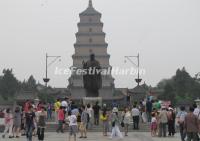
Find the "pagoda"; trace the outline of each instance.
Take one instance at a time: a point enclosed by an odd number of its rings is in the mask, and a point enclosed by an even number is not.
[[[78,24],[78,31],[76,34],[76,42],[74,45],[75,52],[72,56],[73,61],[73,65],[70,67],[73,68],[79,69],[83,68],[83,61],[85,62],[90,59],[90,54],[95,54],[95,57],[97,61],[99,61],[101,68],[106,69],[111,69],[110,63],[109,62],[110,56],[107,52],[107,49],[108,45],[105,40],[105,35],[106,35],[103,31],[103,23],[101,22],[101,18],[102,14],[99,12],[93,7],[92,0],[89,0],[89,2],[88,6],[86,10],[79,14],[80,20]],[[74,70],[69,80],[69,84],[68,88],[70,91],[72,99],[80,100],[84,97],[86,96],[86,95],[83,83],[83,76],[81,75],[77,75]],[[102,76],[102,87],[99,91],[99,97],[102,97],[103,100],[109,100],[113,99],[113,97],[115,90],[114,80],[111,74],[107,75]]]

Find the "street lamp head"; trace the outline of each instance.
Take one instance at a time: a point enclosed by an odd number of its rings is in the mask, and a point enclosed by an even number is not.
[[[48,78],[43,78],[43,80],[46,84],[47,83],[51,80]]]

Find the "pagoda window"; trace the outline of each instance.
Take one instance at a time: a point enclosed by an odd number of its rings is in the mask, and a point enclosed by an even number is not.
[[[93,39],[92,41],[92,38],[89,38],[89,42],[92,43]]]

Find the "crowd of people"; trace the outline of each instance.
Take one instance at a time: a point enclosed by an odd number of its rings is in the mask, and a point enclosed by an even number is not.
[[[58,133],[64,133],[67,127],[69,135],[69,141],[73,140],[76,141],[77,137],[77,134],[80,134],[79,138],[87,138],[87,131],[92,130],[96,126],[102,126],[102,130],[103,136],[108,136],[112,139],[117,138],[123,139],[122,138],[127,136],[131,127],[134,130],[140,130],[140,123],[146,123],[150,128],[152,137],[158,136],[159,137],[167,137],[167,135],[173,137],[178,130],[175,129],[178,125],[181,137],[181,141],[191,141],[193,138],[193,141],[199,141],[199,137],[198,134],[200,130],[200,108],[195,104],[189,108],[189,110],[182,106],[178,110],[170,105],[163,105],[160,101],[156,100],[152,100],[148,97],[145,101],[135,102],[131,107],[130,105],[122,108],[116,105],[112,107],[108,107],[104,103],[101,107],[97,101],[93,106],[89,103],[86,105],[77,105],[71,100],[67,98],[63,99],[57,99],[55,103],[51,104],[52,103],[45,104],[41,102],[36,104],[28,100],[24,103],[23,107],[15,107],[14,112],[12,112],[12,109],[5,109],[4,113],[5,121],[5,129],[2,137],[15,138],[25,135],[28,141],[32,141],[32,136],[37,136],[39,141],[43,141],[45,136],[46,121],[50,120],[54,120],[57,125],[55,131]],[[122,132],[123,129],[124,135]],[[112,132],[109,134],[107,133]]]

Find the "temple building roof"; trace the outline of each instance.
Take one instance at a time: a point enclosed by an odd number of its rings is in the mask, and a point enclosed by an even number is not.
[[[101,13],[95,10],[92,3],[92,0],[89,0],[89,4],[87,9],[81,13],[80,12],[80,16],[90,16],[97,15],[101,15]]]

